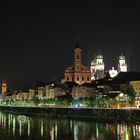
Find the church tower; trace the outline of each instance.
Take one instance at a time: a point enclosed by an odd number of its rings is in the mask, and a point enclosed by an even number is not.
[[[105,74],[104,73],[104,66],[105,68],[104,64],[103,57],[101,53],[99,51],[99,54],[95,56],[94,60],[92,60],[91,65],[91,79],[92,81],[95,80],[104,78]]]
[[[72,66],[65,68],[64,73],[64,81],[67,82],[75,82],[80,85],[84,84],[85,83],[90,83],[91,81],[91,73],[89,68],[82,64],[82,50],[79,45],[79,43],[78,41],[74,49],[74,64]]]
[[[96,57],[96,69],[99,70],[104,70],[104,66],[103,57],[100,52],[99,53]]]
[[[74,50],[74,62],[75,68],[75,72],[79,72],[81,70],[82,56],[82,51],[80,47],[79,46],[79,42],[77,42],[77,43]]]
[[[125,57],[122,53],[119,57],[118,71],[119,72],[127,72],[127,65]]]
[[[7,91],[7,85],[5,81],[3,81],[2,84],[2,93],[8,92]]]
[[[91,68],[90,66],[91,72],[91,81],[95,80],[95,76],[96,68],[96,54],[94,58],[91,62]]]

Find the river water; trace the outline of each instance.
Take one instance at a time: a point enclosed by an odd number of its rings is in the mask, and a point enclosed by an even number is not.
[[[140,124],[136,124],[116,123],[101,123],[93,121],[89,121],[75,120],[66,119],[60,118],[62,119],[51,119],[44,116],[34,115],[20,115],[9,113],[4,112],[0,112],[0,140],[140,140]]]

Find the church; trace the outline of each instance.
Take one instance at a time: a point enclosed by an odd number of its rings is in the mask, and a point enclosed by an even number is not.
[[[104,70],[104,66],[105,68],[104,64],[103,57],[101,53],[99,51],[99,54],[95,55],[95,57],[93,61],[92,59],[91,66],[91,75],[92,73],[91,80],[93,81],[94,80],[101,79],[105,77]]]
[[[95,57],[91,62],[91,81],[100,79],[104,78],[106,74],[105,73],[105,66],[103,58],[103,56],[99,51],[99,54],[95,55]],[[113,66],[112,69],[108,71],[111,78],[113,78],[117,76],[119,74],[117,73],[123,72],[127,72],[127,65],[125,56],[122,54],[119,56],[118,67],[117,71]]]
[[[75,82],[80,85],[84,84],[85,83],[90,83],[91,81],[91,72],[89,68],[82,64],[82,50],[79,45],[79,42],[77,42],[77,43],[74,50],[74,64],[72,66],[65,68],[64,73],[64,81],[67,82]]]

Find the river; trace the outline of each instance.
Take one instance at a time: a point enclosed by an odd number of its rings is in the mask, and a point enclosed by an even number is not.
[[[92,121],[78,120],[62,119],[64,118],[56,119],[48,118],[44,116],[36,115],[28,115],[14,114],[0,111],[0,140],[140,140],[140,123],[138,124],[118,123],[104,123]]]

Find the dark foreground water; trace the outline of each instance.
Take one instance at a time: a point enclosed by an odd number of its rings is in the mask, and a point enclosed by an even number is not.
[[[21,115],[17,115],[9,113],[0,112],[0,140],[140,140],[140,124],[136,124],[116,123],[100,123],[93,121],[83,121],[79,120],[79,121],[75,120],[59,119],[50,119],[46,117],[34,115],[30,116]]]

